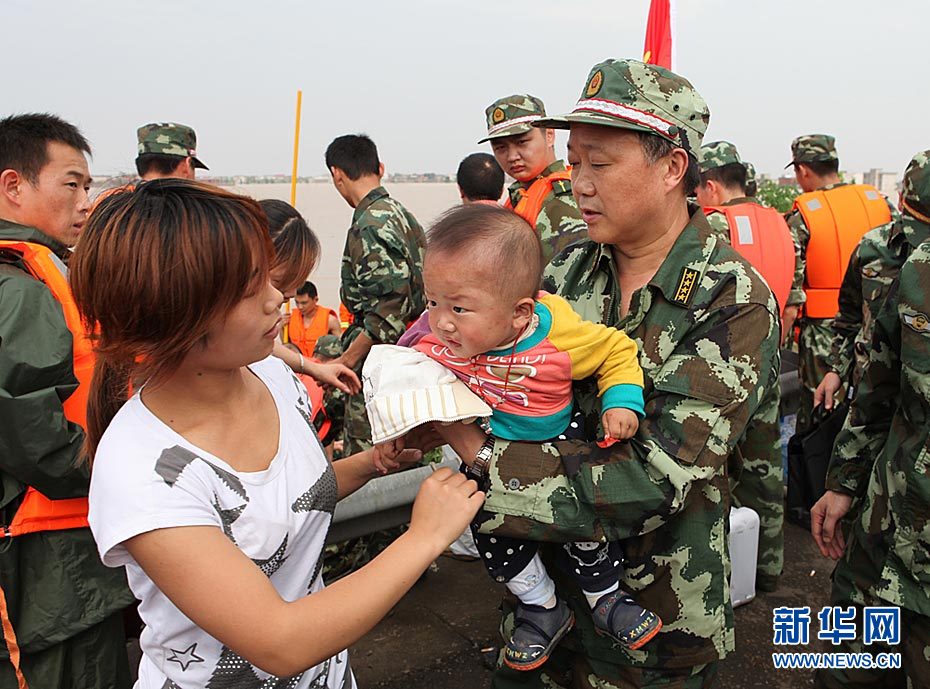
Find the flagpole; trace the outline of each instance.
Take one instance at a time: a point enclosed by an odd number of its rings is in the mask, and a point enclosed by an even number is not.
[[[302,90],[297,90],[296,114],[293,159],[290,201],[291,205],[296,207],[296,192],[298,165],[299,144],[301,117],[301,112]]]
[[[296,197],[298,170],[299,144],[301,117],[301,113],[302,91],[298,89],[297,94],[295,128],[292,173],[291,178],[290,205],[296,208]],[[287,299],[284,306],[284,310],[285,322],[281,330],[281,341],[285,344],[289,342],[289,330],[288,326],[291,309],[291,300]]]

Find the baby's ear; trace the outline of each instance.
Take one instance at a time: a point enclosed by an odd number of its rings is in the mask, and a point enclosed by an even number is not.
[[[514,306],[514,324],[519,329],[525,327],[530,321],[535,309],[535,301],[531,298],[523,298]]]

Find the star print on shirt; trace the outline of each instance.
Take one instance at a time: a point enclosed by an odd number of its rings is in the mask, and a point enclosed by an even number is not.
[[[196,655],[196,642],[183,651],[179,651],[171,648],[172,655],[166,659],[170,662],[177,662],[181,667],[182,671],[186,671],[191,664],[199,662],[204,662],[204,658]]]

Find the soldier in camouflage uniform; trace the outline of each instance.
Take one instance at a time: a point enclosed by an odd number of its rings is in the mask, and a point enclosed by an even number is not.
[[[210,169],[197,158],[196,132],[190,127],[182,124],[167,122],[145,124],[137,130],[138,146],[138,156],[136,160],[137,172],[143,181],[161,178],[179,178],[194,179],[196,169]]]
[[[494,155],[503,170],[516,180],[508,189],[508,205],[536,228],[543,246],[545,263],[574,241],[585,238],[585,227],[572,194],[571,187],[564,162],[556,158],[554,150],[555,131],[533,128],[532,123],[545,115],[544,103],[539,99],[525,93],[499,99],[486,108],[487,136],[478,143],[490,141]],[[536,190],[546,191],[547,177],[551,184],[536,214],[527,202]]]
[[[833,337],[833,318],[813,318],[802,315],[799,323],[800,331],[798,346],[801,392],[797,423],[798,432],[810,426],[815,390],[830,369],[829,360]],[[820,134],[800,136],[791,143],[792,161],[799,184],[804,191],[828,190],[844,185],[838,174],[838,160],[834,137]],[[807,267],[807,250],[810,240],[810,231],[800,211],[796,207],[785,216],[794,239],[796,255],[795,277],[785,320],[790,325],[806,300],[804,289]],[[896,209],[891,208],[893,217]]]
[[[750,507],[758,513],[760,520],[760,533],[757,563],[756,588],[762,591],[774,591],[783,568],[784,554],[784,483],[779,425],[780,385],[775,385],[768,388],[758,411],[755,433],[749,434],[740,444],[738,449],[742,456],[742,472],[731,478],[734,505]],[[746,195],[744,183],[740,183],[746,176],[746,167],[734,145],[724,140],[703,145],[700,150],[700,166],[702,182],[697,191],[697,202],[705,207],[733,206],[758,202]],[[708,212],[707,217],[708,223],[725,242],[730,243],[730,229],[726,216],[718,212]]]
[[[930,247],[926,241],[915,247],[910,241],[930,235],[930,150],[916,156],[909,165],[902,198],[902,220],[893,227],[891,244],[899,260],[906,258],[897,281],[893,282],[874,320],[868,360],[843,430],[837,438],[827,480],[827,492],[812,509],[812,532],[824,554],[840,559],[834,572],[831,604],[857,607],[857,640],[845,643],[837,651],[902,653],[903,670],[838,670],[817,672],[817,685],[824,687],[904,687],[908,678],[911,687],[930,687],[930,474],[927,461],[930,406]],[[901,644],[864,646],[861,625],[864,606],[901,606]],[[848,526],[848,543],[837,523],[849,512],[852,517]]]
[[[865,234],[850,259],[839,294],[839,310],[833,322],[833,338],[828,362],[831,369],[815,391],[814,405],[823,402],[828,409],[832,408],[835,395],[845,381],[852,381],[853,390],[857,386],[868,355],[871,339],[873,319],[892,285],[897,279],[902,263],[914,248],[930,237],[927,226],[905,210],[901,215],[893,218],[892,222],[874,229]],[[927,166],[927,151],[915,155],[904,174],[904,195],[912,195],[924,182],[924,175],[930,175]]]
[[[646,416],[633,440],[603,449],[590,442],[507,443],[460,424],[439,429],[474,472],[487,473],[486,532],[539,541],[564,542],[580,539],[624,540],[627,568],[621,585],[666,622],[661,632],[639,651],[625,651],[595,633],[588,607],[569,575],[558,580],[559,592],[573,602],[577,624],[545,666],[516,678],[505,667],[496,673],[493,686],[576,687],[603,689],[664,686],[709,687],[716,675],[718,660],[734,649],[733,613],[729,597],[728,515],[730,504],[728,474],[739,471],[740,453],[734,450],[755,423],[767,390],[778,384],[778,318],[772,293],[749,264],[711,230],[701,209],[685,200],[699,180],[696,155],[710,117],[704,101],[687,80],[662,68],[631,60],[610,60],[593,67],[572,114],[539,122],[541,126],[570,127],[569,160],[576,162],[573,191],[587,221],[590,239],[569,247],[548,266],[543,287],[566,298],[583,318],[623,329],[638,344],[645,381]],[[575,386],[588,440],[597,437],[598,409],[596,384],[589,380]],[[630,244],[655,247],[644,258],[623,252]],[[564,549],[548,548],[556,578]],[[680,176],[678,186],[667,190],[663,170]],[[508,614],[503,624],[506,638],[513,621]]]
[[[746,176],[745,193],[747,197],[754,198],[756,195],[758,189],[757,174],[753,164],[747,161],[742,161],[746,169]]]
[[[344,352],[338,361],[361,374],[362,367],[372,344],[394,344],[412,321],[416,320],[425,308],[422,274],[425,234],[414,216],[381,186],[383,171],[374,143],[367,136],[347,135],[335,139],[326,150],[326,163],[337,189],[354,211],[352,224],[347,234],[342,263],[340,297],[342,302],[353,315],[353,321],[342,336]],[[345,429],[344,454],[348,456],[369,448],[371,435],[363,394],[348,396],[345,407]]]

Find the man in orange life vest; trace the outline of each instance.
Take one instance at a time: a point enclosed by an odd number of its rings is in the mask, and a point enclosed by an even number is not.
[[[786,217],[794,239],[796,255],[795,276],[784,319],[789,329],[800,309],[800,333],[798,345],[801,386],[801,398],[797,421],[798,431],[810,427],[815,389],[831,369],[829,361],[833,334],[832,323],[838,309],[839,290],[851,255],[867,231],[891,221],[893,209],[875,188],[864,184],[846,184],[841,181],[834,137],[822,134],[800,136],[792,142],[792,161],[797,181],[803,191]]]
[[[702,146],[699,153],[701,182],[696,189],[697,200],[704,208],[708,222],[721,238],[729,243],[761,273],[776,297],[780,310],[784,307],[794,272],[795,255],[791,235],[783,216],[777,211],[760,205],[746,194],[747,169],[733,143],[718,141]],[[738,476],[731,475],[732,493],[735,505],[753,508],[761,518],[756,581],[757,590],[771,591],[776,588],[783,566],[784,552],[784,519],[783,476],[778,418],[780,387],[776,384],[766,390],[758,412],[758,420],[748,430],[737,451],[743,462]]]
[[[288,327],[288,339],[299,348],[302,355],[309,358],[314,356],[314,351],[317,340],[322,336],[328,334],[341,336],[342,330],[338,316],[334,311],[326,307],[319,306],[319,300],[317,288],[313,283],[308,281],[297,289],[295,299],[297,308],[291,312]]]
[[[697,202],[704,207],[710,225],[716,230],[763,275],[775,295],[780,309],[785,308],[795,272],[795,254],[791,233],[782,215],[773,209],[764,207],[746,194],[747,168],[733,144],[724,140],[703,145],[700,151],[701,182],[696,191]]]
[[[65,262],[78,239],[89,210],[88,143],[75,127],[50,114],[19,115],[0,120],[0,427],[0,607],[4,643],[0,644],[0,686],[60,687],[128,687],[130,683],[121,610],[133,601],[122,570],[103,567],[86,521],[89,468],[80,459],[93,354],[69,290]]]
[[[529,94],[517,94],[497,100],[486,109],[487,136],[478,143],[490,141],[493,153],[503,171],[516,180],[508,189],[508,197],[505,203],[537,230],[543,247],[544,259],[547,263],[571,243],[587,238],[586,229],[571,190],[570,172],[563,161],[556,158],[554,149],[555,137],[554,130],[533,128],[532,123],[546,115],[543,101]]]

